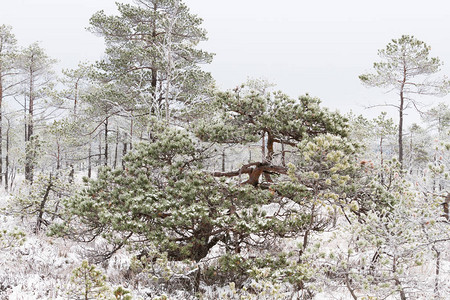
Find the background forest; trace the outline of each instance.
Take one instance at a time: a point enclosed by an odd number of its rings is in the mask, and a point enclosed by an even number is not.
[[[374,105],[381,113],[373,119],[351,113],[344,114],[322,107],[320,99],[308,94],[293,98],[263,79],[250,79],[228,92],[217,89],[213,76],[201,68],[215,56],[197,47],[207,36],[201,20],[180,0],[136,0],[134,5],[117,3],[118,15],[106,15],[102,10],[91,16],[89,31],[104,39],[106,48],[102,59],[93,63],[82,62],[76,69],[55,72],[55,62],[38,43],[20,48],[10,25],[0,25],[0,183],[2,191],[0,206],[0,298],[8,299],[447,299],[450,292],[449,169],[450,163],[450,109],[444,102],[433,107],[423,105],[425,96],[438,97],[448,94],[449,80],[439,73],[442,63],[427,44],[407,34],[391,41],[378,54],[372,73],[359,75],[362,84],[392,92],[398,100]],[[422,116],[420,121],[409,126],[407,112],[415,110]],[[381,108],[393,106],[399,118],[391,119]]]

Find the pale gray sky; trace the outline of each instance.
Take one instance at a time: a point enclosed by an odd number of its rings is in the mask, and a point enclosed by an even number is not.
[[[321,98],[325,106],[345,112],[351,109],[373,117],[380,110],[364,111],[362,107],[371,103],[379,103],[397,96],[384,94],[382,90],[364,88],[359,82],[358,75],[371,70],[373,62],[378,60],[377,50],[384,47],[392,39],[405,34],[413,35],[432,46],[432,55],[440,57],[445,62],[442,73],[450,75],[450,3],[445,0],[380,0],[376,1],[354,0],[277,0],[185,0],[191,11],[204,19],[203,27],[208,31],[209,41],[202,44],[201,48],[216,53],[213,63],[204,69],[211,71],[221,89],[232,88],[249,78],[263,77],[277,84],[278,88],[293,96],[307,93]],[[59,60],[62,68],[73,68],[81,61],[88,60],[93,61],[101,57],[103,50],[103,40],[86,31],[89,18],[94,12],[103,9],[108,13],[115,13],[115,0],[0,0],[0,24],[10,24],[21,45],[25,46],[39,40],[50,56]],[[430,98],[429,102],[449,101],[447,97],[443,99]],[[133,2],[125,0],[120,2]]]

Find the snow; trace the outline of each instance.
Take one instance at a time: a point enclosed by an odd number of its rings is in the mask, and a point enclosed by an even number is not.
[[[11,195],[5,192],[0,192],[0,231],[5,229],[9,231],[20,230],[26,233],[26,240],[23,245],[16,245],[12,248],[0,249],[0,299],[34,300],[39,299],[67,299],[67,291],[74,268],[79,267],[81,263],[86,257],[87,250],[89,245],[81,245],[69,240],[47,236],[43,233],[35,234],[32,230],[32,220],[18,216],[12,215],[8,209],[8,205],[13,199]],[[161,286],[156,285],[152,282],[150,277],[134,276],[135,282],[129,282],[130,263],[132,254],[124,250],[119,251],[106,263],[95,267],[108,277],[108,284],[112,290],[119,285],[131,291],[134,299],[153,299],[166,293]],[[239,299],[235,297],[245,296],[249,299],[275,299],[274,285],[266,283],[249,281],[248,285],[256,288],[262,292],[255,295],[236,289],[233,285],[217,286],[208,286],[203,283],[199,284],[204,299]],[[313,235],[311,244],[320,243],[320,251],[326,253],[338,250],[346,252],[349,233],[342,230],[336,230]],[[432,291],[434,286],[435,259],[429,255],[423,265],[411,269],[408,276],[415,277],[422,283],[421,289]],[[321,290],[314,296],[314,300],[344,300],[353,299],[343,283],[335,283],[328,286],[326,290]],[[441,280],[440,285],[444,299],[446,294],[450,294],[450,253],[444,251],[441,263]],[[286,292],[290,286],[282,283],[276,288],[280,290],[277,295],[281,299],[300,299],[298,294],[293,294]],[[176,289],[167,294],[170,299],[196,299],[193,295],[188,292]],[[285,240],[279,245],[285,249],[297,250],[302,238]],[[225,249],[219,244],[212,248],[208,256],[203,261],[213,260],[222,254]],[[418,289],[415,293],[417,299],[427,299],[431,293]],[[173,278],[189,279],[186,275],[174,273]],[[340,219],[338,228],[345,228],[346,223],[345,219]],[[270,214],[276,208],[267,205],[264,209]],[[387,298],[387,300],[398,299],[396,294]]]

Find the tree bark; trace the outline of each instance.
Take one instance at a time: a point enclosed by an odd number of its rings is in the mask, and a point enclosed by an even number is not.
[[[395,285],[397,286],[399,291],[400,297],[401,300],[407,300],[407,298],[404,290],[401,284],[401,282],[399,278],[398,280],[397,273],[397,257],[394,253],[393,262],[393,272],[395,277],[394,280]]]
[[[268,131],[267,140],[267,152],[266,161],[270,163],[272,163],[272,161],[274,154],[274,138],[270,131]]]
[[[266,158],[266,153],[265,136],[266,132],[264,131],[263,130],[261,145],[261,147],[262,159],[264,163]]]
[[[448,193],[445,199],[445,202],[443,204],[444,216],[448,222],[450,219],[449,213],[450,199],[450,193]]]
[[[383,170],[384,165],[383,148],[383,137],[381,137],[380,140],[380,162],[381,170]],[[380,172],[381,182],[382,185],[384,185],[384,171]]]
[[[152,73],[151,84],[152,90],[151,95],[152,93],[152,98],[153,104],[151,108],[151,114],[156,115],[157,111],[156,112],[155,106],[157,101],[156,100],[157,78],[157,70],[154,66],[153,68],[151,68]],[[158,106],[159,108],[159,103]]]
[[[249,179],[240,184],[249,184],[254,186],[258,186],[260,176],[265,173],[270,173],[287,174],[287,168],[280,166],[272,165],[268,163],[255,162],[257,163],[252,163],[242,166],[239,170],[228,172],[214,172],[212,176],[219,177],[234,177],[239,176],[242,174],[249,174]]]
[[[60,147],[59,142],[57,142],[57,160],[56,164],[57,163],[56,168],[58,171],[61,167],[61,161],[60,163],[61,158]]]
[[[351,288],[350,280],[348,274],[345,274],[345,281],[347,288],[349,291],[351,295],[354,300],[358,300],[358,299],[355,293],[353,288]]]
[[[125,131],[125,135],[123,143],[122,156],[121,161],[122,165],[122,169],[125,169],[125,164],[124,157],[125,157],[127,153],[127,149],[128,143],[127,144],[128,137],[126,132]]]
[[[92,153],[92,139],[90,135],[89,139],[89,143],[88,156],[88,178],[91,178],[92,174],[92,161],[91,157]]]
[[[109,118],[106,118],[105,123],[105,146],[104,155],[105,159],[104,162],[104,166],[107,166],[108,164],[108,154],[109,156],[108,149],[108,124]]]
[[[119,136],[119,129],[117,125],[116,130],[116,138],[115,151],[113,167],[115,169],[117,165],[118,155]]]
[[[435,272],[435,282],[434,291],[436,299],[439,299],[440,297],[439,281],[441,264],[441,251],[440,251],[434,246],[431,248],[435,251],[436,255]]]
[[[401,92],[401,94],[400,99],[401,97],[399,112],[399,123],[398,140],[398,144],[399,154],[398,158],[402,169],[403,169],[403,119],[404,103],[403,92]]]
[[[49,194],[53,185],[52,177],[51,173],[49,179],[43,198],[41,202],[38,210],[38,214],[36,224],[36,233],[40,231],[42,223],[43,223],[43,215],[45,211],[45,206],[49,196]]]
[[[3,178],[4,174],[3,169],[3,153],[2,149],[3,143],[3,135],[2,133],[3,123],[2,116],[3,118],[2,112],[3,92],[3,79],[1,73],[1,63],[0,66],[0,187],[3,183]]]
[[[403,80],[401,84],[400,91],[400,97],[399,114],[399,118],[398,139],[398,144],[399,154],[398,158],[402,169],[403,169],[403,121],[405,107],[404,90],[405,85],[407,77],[406,62],[404,62],[403,65]]]
[[[130,123],[130,136],[129,145],[130,151],[133,150],[133,143],[132,145],[133,139],[133,124],[134,126],[133,116]]]
[[[31,184],[33,181],[34,158],[32,146],[35,146],[31,144],[32,140],[33,132],[34,128],[33,124],[34,102],[34,96],[33,98],[34,90],[34,71],[30,68],[29,92],[28,112],[28,116],[26,126],[25,140],[26,144],[25,151],[26,152],[25,157],[25,177]]]
[[[76,118],[77,105],[78,99],[78,89],[79,81],[80,79],[78,78],[75,84],[75,88],[74,103],[73,113]]]
[[[222,152],[222,169],[221,167],[222,172],[225,172],[225,157],[226,159],[225,153],[225,149],[223,149]]]
[[[7,119],[8,127],[7,125],[6,134],[6,148],[5,167],[5,173],[4,171],[5,177],[5,190],[8,191],[9,189],[9,158],[10,140],[9,134],[10,130],[10,124],[9,119]]]
[[[100,166],[102,165],[102,158],[104,153],[102,153],[102,138],[101,131],[98,136],[98,141],[99,139],[98,146],[98,161],[97,165]]]

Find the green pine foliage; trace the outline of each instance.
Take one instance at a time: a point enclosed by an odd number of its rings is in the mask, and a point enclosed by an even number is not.
[[[110,299],[110,290],[106,283],[106,276],[93,265],[89,264],[87,261],[83,261],[81,265],[73,270],[68,290],[68,295],[69,299],[81,299],[85,300],[94,299]],[[117,299],[123,299],[121,298],[116,298]]]
[[[138,144],[124,159],[123,169],[102,168],[96,180],[86,180],[86,188],[66,203],[72,215],[62,233],[73,237],[83,234],[85,239],[105,238],[112,247],[97,259],[107,259],[119,249],[128,246],[145,255],[144,249],[156,249],[170,260],[200,262],[217,244],[226,252],[205,273],[208,282],[215,275],[224,282],[232,279],[240,287],[247,278],[256,278],[262,268],[269,268],[272,275],[264,280],[281,281],[301,289],[305,288],[315,272],[307,271],[311,263],[314,234],[333,228],[339,211],[360,215],[371,208],[366,186],[372,176],[367,166],[359,161],[359,146],[347,139],[346,119],[319,107],[320,100],[306,96],[297,101],[279,93],[263,96],[250,92],[241,102],[237,94],[229,99],[220,94],[209,108],[216,111],[215,117],[193,125],[195,135],[183,129],[154,126],[150,142]],[[252,163],[240,169],[251,171],[232,173],[212,172],[205,168],[215,157],[215,144],[226,141],[241,145],[261,139],[261,133],[271,135],[273,143],[284,141],[291,152],[286,166],[276,165],[277,161]],[[296,253],[274,255],[274,245],[288,239],[302,236],[302,242]],[[258,167],[269,179],[252,185],[237,179],[243,176],[251,176]],[[220,125],[245,133],[240,136],[232,129],[227,137],[221,136],[223,131],[214,132]],[[255,253],[256,259],[247,260],[245,253]],[[268,149],[274,156],[279,148]],[[293,119],[287,123],[276,118]],[[199,107],[200,111],[206,112],[207,107]]]
[[[47,175],[42,173],[37,176],[32,184],[24,187],[14,198],[10,205],[9,209],[16,214],[29,220],[31,218],[32,226],[35,232],[39,232],[54,223],[58,223],[65,215],[65,208],[63,204],[63,200],[73,194],[76,189],[76,185],[71,180],[67,173],[60,171],[53,174],[51,173]]]
[[[409,35],[396,39],[379,51],[380,61],[374,64],[374,72],[358,77],[365,85],[397,91],[400,101],[378,105],[396,107],[399,118],[398,125],[384,112],[372,120],[350,114],[348,118],[321,106],[321,100],[307,94],[296,98],[270,90],[274,86],[263,80],[251,80],[231,91],[217,91],[210,74],[199,67],[210,62],[213,55],[197,48],[207,37],[201,21],[181,0],[137,0],[132,4],[117,4],[117,15],[96,12],[90,20],[90,31],[105,39],[105,56],[94,64],[80,64],[76,70],[63,70],[62,86],[56,82],[51,68],[55,63],[36,42],[19,52],[9,26],[0,25],[0,174],[0,184],[13,194],[2,213],[7,227],[12,214],[31,224],[35,234],[27,232],[28,241],[23,248],[26,234],[16,229],[0,229],[0,255],[19,254],[20,266],[17,271],[20,276],[39,273],[32,282],[50,279],[46,297],[52,297],[49,290],[60,287],[62,267],[75,259],[72,250],[90,259],[74,269],[66,290],[68,299],[131,299],[133,295],[170,300],[175,293],[178,298],[232,299],[311,299],[324,290],[355,299],[443,299],[447,291],[450,196],[448,190],[450,110],[443,103],[425,113],[420,110],[422,95],[444,96],[450,84],[446,77],[434,77],[442,66],[440,59],[429,56],[431,47]],[[3,263],[9,280],[0,281],[0,292],[15,295],[30,286],[30,281],[13,287],[15,274],[7,274],[15,260]],[[55,259],[41,266],[35,256],[45,241],[59,251]],[[426,124],[404,127],[404,112],[412,106],[420,111]],[[105,275],[92,263],[107,264],[111,290]],[[46,239],[38,232],[71,239],[84,245],[61,239]],[[11,99],[23,106],[19,110],[3,105]],[[78,170],[88,176],[80,186],[76,182]],[[16,186],[15,176],[24,173],[26,183]],[[54,275],[49,266],[53,261],[60,273]],[[431,276],[425,280],[423,270]]]
[[[201,69],[198,65],[211,62],[213,55],[197,48],[198,44],[206,39],[206,31],[201,27],[202,19],[190,12],[188,7],[180,0],[144,0],[136,2],[136,5],[116,3],[120,15],[110,16],[101,11],[95,13],[90,20],[90,31],[104,37],[106,45],[106,58],[97,64],[95,77],[101,80],[122,87],[126,101],[121,101],[121,105],[134,109],[132,105],[137,103],[147,106],[154,115],[161,115],[167,100],[170,104],[183,103],[189,103],[204,92],[205,88],[212,82],[211,75]]]
[[[217,180],[211,175],[200,170],[201,153],[194,148],[195,143],[183,132],[167,130],[155,137],[154,143],[137,145],[135,151],[127,156],[124,170],[113,170],[106,168],[101,171],[97,180],[91,181],[88,188],[70,202],[72,213],[79,216],[81,222],[96,234],[101,234],[112,242],[124,235],[132,245],[135,239],[158,245],[161,251],[167,251],[172,259],[180,260],[189,259],[197,261],[206,256],[209,250],[220,241],[229,240],[229,246],[236,249],[251,233],[258,233],[269,227],[268,221],[262,218],[261,206],[268,203],[273,196],[269,191],[255,191],[246,186],[229,185],[223,180]],[[238,209],[242,211],[242,215],[238,217],[230,211]]]
[[[347,136],[347,120],[339,114],[331,112],[324,108],[320,107],[320,100],[306,95],[301,97],[297,100],[291,98],[281,92],[271,93],[261,93],[244,85],[231,92],[219,92],[212,103],[200,104],[200,108],[208,118],[200,119],[193,129],[197,136],[202,140],[223,143],[242,143],[258,141],[265,132],[269,133],[279,143],[295,145],[299,142],[311,136],[328,133],[343,136]]]
[[[25,241],[26,240],[26,236],[24,232],[17,229],[11,230],[2,229],[1,231],[0,229],[0,250],[8,250],[15,247],[20,247]]]
[[[132,300],[132,296],[130,295],[130,291],[127,290],[120,286],[113,291],[113,294],[115,298],[115,300]]]

